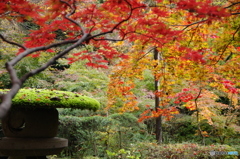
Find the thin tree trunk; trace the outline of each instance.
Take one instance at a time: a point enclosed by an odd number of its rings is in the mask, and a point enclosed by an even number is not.
[[[162,127],[162,116],[160,116],[156,118],[156,139],[159,145],[160,144],[163,142]],[[160,99],[158,95],[156,93],[155,95],[155,109],[157,112],[159,107],[160,109]],[[159,87],[159,83],[158,78],[157,80],[155,74],[154,76],[155,84],[154,88],[155,86],[155,92],[158,92]],[[156,48],[154,50],[154,60],[159,60],[159,54]],[[153,67],[157,67],[158,64],[157,64]]]

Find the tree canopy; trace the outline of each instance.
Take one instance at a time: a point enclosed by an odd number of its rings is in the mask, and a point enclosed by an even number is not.
[[[239,0],[225,0],[221,1],[203,0],[114,0],[47,0],[43,1],[19,0],[1,0],[0,5],[0,21],[13,21],[28,27],[20,41],[14,41],[15,37],[8,28],[0,28],[0,39],[7,45],[19,48],[15,51],[16,56],[5,64],[11,80],[11,87],[9,92],[1,96],[0,119],[4,116],[11,106],[11,101],[26,80],[30,77],[46,69],[60,58],[66,57],[70,64],[79,60],[87,60],[86,65],[97,68],[107,68],[112,59],[122,59],[115,68],[110,89],[109,104],[113,105],[116,96],[124,99],[126,103],[122,110],[137,109],[134,101],[135,97],[131,90],[134,86],[133,78],[141,78],[143,70],[150,69],[160,84],[159,91],[155,92],[162,100],[162,106],[169,105],[169,100],[176,104],[193,100],[197,101],[204,89],[211,87],[229,93],[238,94],[239,80],[239,38],[240,33],[239,14],[240,4]],[[14,66],[28,56],[33,58],[45,55],[49,55],[47,61],[37,68],[31,70],[22,76],[18,77]],[[159,53],[159,60],[152,60],[148,54],[154,50]],[[155,115],[177,111],[173,108],[156,111]],[[178,85],[184,85],[189,87],[181,90],[176,89]]]

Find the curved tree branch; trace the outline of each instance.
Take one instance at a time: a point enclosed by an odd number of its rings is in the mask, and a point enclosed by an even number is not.
[[[24,82],[30,77],[34,75],[43,71],[51,65],[57,60],[62,57],[68,53],[73,49],[82,44],[83,42],[88,40],[89,38],[89,34],[84,34],[78,41],[64,50],[56,55],[57,56],[52,57],[50,60],[40,67],[34,70],[33,70],[26,74],[21,78],[21,80],[22,84]]]
[[[71,12],[66,15],[65,16],[66,19],[75,24],[79,27],[80,27],[83,34],[87,33],[86,32],[82,25],[81,25],[74,20],[69,17],[74,14],[76,10],[76,5],[74,1],[72,5],[69,3],[65,1],[61,0],[60,0],[61,2],[66,4],[71,8]]]
[[[23,76],[19,79],[17,76],[16,71],[13,67],[13,66],[27,55],[28,55],[34,52],[42,50],[46,50],[56,45],[51,45],[28,49],[11,61],[6,63],[6,68],[8,71],[11,78],[12,86],[10,90],[7,94],[1,96],[2,102],[1,100],[0,109],[0,119],[4,117],[10,108],[11,106],[11,101],[21,87],[24,82],[30,77],[44,70],[49,66],[55,62],[56,60],[65,55],[70,51],[76,47],[80,45],[85,41],[88,40],[89,36],[88,34],[84,34],[81,38],[77,40],[77,42],[73,44],[55,56],[53,57],[46,63],[39,68],[31,71]],[[62,43],[57,43],[60,44]]]
[[[10,61],[6,63],[6,68],[10,76],[12,86],[9,92],[6,94],[0,96],[1,100],[0,109],[0,119],[4,117],[7,113],[11,106],[12,100],[19,90],[24,82],[30,77],[38,73],[43,71],[56,61],[56,60],[65,55],[70,51],[80,45],[85,41],[89,39],[89,34],[87,34],[82,26],[72,19],[68,17],[75,13],[75,7],[71,7],[69,3],[62,1],[63,2],[70,6],[72,10],[69,14],[65,15],[65,18],[72,22],[80,27],[83,34],[83,35],[80,39],[72,40],[68,40],[56,43],[51,44],[46,46],[42,46],[28,49],[24,46],[20,44],[7,40],[4,36],[0,34],[0,38],[7,43],[23,48],[25,50],[13,59]],[[46,50],[51,48],[54,47],[67,44],[71,44],[69,43],[75,43],[70,46],[55,56],[53,57],[47,62],[39,68],[31,71],[24,75],[19,79],[17,75],[15,68],[14,70],[14,65],[15,65],[25,57],[30,54],[34,53],[34,52]]]
[[[58,59],[62,57],[68,53],[73,49],[84,43],[84,42],[94,38],[94,37],[98,37],[111,33],[116,29],[123,23],[127,21],[131,18],[133,10],[134,10],[141,7],[132,8],[131,4],[126,0],[125,0],[128,5],[129,5],[130,11],[129,16],[124,19],[118,23],[110,30],[106,32],[100,33],[93,36],[90,36],[81,25],[74,20],[69,17],[74,14],[76,9],[76,8],[75,4],[71,5],[71,4],[65,1],[62,0],[60,1],[68,5],[71,9],[70,13],[66,14],[64,17],[71,22],[76,25],[80,27],[82,34],[82,36],[78,39],[71,40],[67,40],[60,42],[54,43],[49,45],[36,47],[32,48],[26,48],[26,47],[14,42],[9,41],[0,34],[0,38],[5,42],[19,47],[25,50],[10,61],[6,63],[6,68],[10,76],[11,80],[12,86],[10,90],[7,94],[1,95],[0,96],[1,100],[0,109],[0,119],[4,117],[7,113],[11,106],[12,101],[11,101],[17,93],[25,81],[30,77],[34,75],[43,71],[56,61]],[[15,68],[14,70],[14,65],[15,65],[25,57],[38,51],[42,51],[47,50],[51,48],[63,45],[67,45],[65,44],[73,44],[61,52],[50,59],[44,64],[40,67],[27,73],[21,77],[20,78],[18,77]]]
[[[117,29],[120,25],[129,20],[132,16],[134,10],[145,7],[146,6],[140,6],[133,8],[132,9],[132,5],[126,0],[124,0],[127,4],[129,6],[130,12],[129,10],[129,15],[124,19],[119,22],[114,26],[113,27],[113,28],[108,31],[94,35],[91,36],[91,38],[97,37],[111,33],[113,33],[113,31]]]
[[[240,4],[240,2],[237,2],[233,3],[230,5],[226,7],[223,8],[227,8],[225,9],[230,8],[238,4]]]
[[[8,40],[1,34],[0,33],[0,38],[5,42],[10,44],[13,45],[17,46],[25,50],[28,49],[26,47],[22,45]]]

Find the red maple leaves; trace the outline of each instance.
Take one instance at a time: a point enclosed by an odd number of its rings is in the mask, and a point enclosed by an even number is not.
[[[221,19],[219,18],[230,16],[230,13],[226,10],[228,9],[222,8],[218,6],[210,5],[214,2],[211,0],[204,1],[188,0],[182,0],[177,3],[178,8],[181,9],[187,10],[192,13],[194,14],[192,15],[201,18],[218,19]]]
[[[193,50],[193,49],[181,46],[178,49],[178,51],[182,53],[184,55],[180,58],[183,60],[187,60],[199,63],[204,64],[206,63],[206,59],[205,61],[203,54],[204,52],[205,51],[201,49],[197,50]]]
[[[198,0],[177,0],[168,2],[160,0],[156,0],[155,6],[149,5],[143,0],[107,0],[102,3],[92,0],[47,0],[41,5],[32,3],[27,0],[7,0],[9,1],[0,0],[0,17],[3,19],[11,19],[21,21],[28,21],[38,26],[34,29],[29,31],[24,40],[23,46],[17,45],[21,47],[19,53],[31,54],[33,58],[41,55],[39,51],[45,51],[52,52],[64,46],[64,50],[60,56],[64,56],[68,53],[73,53],[68,58],[70,64],[79,60],[85,60],[87,66],[99,68],[107,68],[110,60],[116,58],[128,59],[128,56],[121,52],[112,45],[114,42],[126,40],[131,45],[138,43],[144,47],[155,47],[164,52],[170,51],[167,48],[164,50],[166,44],[172,45],[175,50],[169,57],[169,59],[186,61],[206,66],[209,59],[205,58],[205,51],[202,47],[196,48],[180,41],[182,37],[183,30],[173,28],[172,23],[180,23],[186,19],[180,15],[189,15],[189,19],[180,26],[191,26],[191,20],[201,20],[195,24],[211,23],[215,20],[220,20],[231,15],[227,7],[213,5],[211,0],[200,1]],[[177,95],[175,103],[186,102],[197,97],[191,94],[188,90],[183,90]],[[232,93],[237,93],[233,83],[223,79],[222,83],[227,90]],[[219,36],[214,33],[210,37],[215,38]],[[159,114],[160,110],[155,110],[155,114]],[[73,45],[77,45],[69,49],[69,45]],[[31,53],[32,48],[38,48]],[[176,20],[170,16],[175,16]],[[171,17],[169,21],[165,19]],[[179,15],[173,14],[179,12]],[[60,57],[58,55],[55,60]],[[74,52],[73,48],[77,49]]]
[[[199,90],[195,89],[183,88],[185,89],[181,89],[183,90],[175,95],[176,100],[174,102],[175,104],[179,104],[183,102],[185,102],[185,103],[194,99],[201,97],[202,96],[198,96],[197,92],[199,92]]]
[[[39,14],[37,13],[44,11],[39,7],[41,6],[36,5],[25,0],[11,0],[7,1],[7,2],[3,0],[4,1],[0,1],[0,14],[2,18],[6,18],[10,19],[14,18],[18,20],[19,21],[28,20],[32,20],[35,18],[39,17]]]
[[[238,89],[234,87],[235,84],[229,80],[224,79],[222,82],[221,80],[221,82],[227,90],[229,92],[235,94],[239,93]]]

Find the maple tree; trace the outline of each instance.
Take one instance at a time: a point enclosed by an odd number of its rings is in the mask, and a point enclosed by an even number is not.
[[[159,91],[155,93],[161,98],[161,106],[168,105],[170,100],[169,96],[174,94],[172,85],[182,84],[180,79],[191,80],[201,87],[211,80],[211,84],[216,87],[220,87],[224,86],[224,89],[233,93],[239,93],[235,86],[239,85],[237,73],[238,70],[234,69],[230,74],[223,74],[233,66],[239,65],[239,46],[236,44],[239,37],[239,21],[238,14],[240,2],[236,0],[228,1],[223,4],[216,4],[210,0],[199,1],[195,0],[175,0],[171,1],[163,0],[156,0],[155,2],[142,0],[106,0],[102,1],[96,0],[45,0],[42,5],[29,0],[0,0],[0,14],[1,20],[6,20],[17,21],[18,23],[29,22],[37,26],[27,32],[22,42],[16,42],[6,35],[7,28],[0,32],[0,36],[1,40],[6,43],[19,48],[14,58],[6,63],[6,67],[11,79],[11,89],[7,94],[1,95],[0,114],[1,119],[10,108],[12,99],[27,79],[46,69],[58,59],[67,55],[70,64],[79,60],[88,60],[86,65],[97,68],[106,68],[110,59],[118,58],[126,60],[121,61],[118,67],[124,67],[128,69],[110,83],[110,87],[111,93],[109,103],[113,106],[116,96],[126,101],[126,103],[121,109],[125,111],[131,109],[131,110],[138,109],[134,95],[130,90],[135,87],[133,80],[123,81],[124,76],[129,79],[134,78],[138,75],[140,77],[143,70],[147,68],[153,70],[156,78],[160,81]],[[40,67],[32,70],[20,77],[17,76],[14,66],[26,57],[30,56],[33,58],[41,56],[47,53],[52,56]],[[146,50],[153,47],[161,54],[163,60],[154,68],[154,62],[149,63],[150,60],[145,58]],[[171,112],[177,112],[173,107],[166,108],[158,108],[153,116],[164,114],[168,117],[171,117]],[[116,45],[125,40],[132,49],[129,53],[119,51]],[[139,65],[140,61],[145,62],[147,66]],[[116,71],[124,71],[124,69],[116,69]],[[220,32],[216,27],[221,28]],[[213,42],[222,43],[219,45]],[[180,81],[175,81],[176,77]],[[229,27],[228,23],[232,23]]]
[[[162,22],[172,30],[179,31],[173,35],[168,31],[165,33],[171,37],[165,36],[161,40],[149,38],[146,42],[143,37],[141,40],[136,39],[128,54],[130,58],[120,62],[114,71],[109,89],[110,107],[120,98],[127,103],[119,109],[131,111],[132,109],[139,110],[138,104],[135,99],[137,98],[133,91],[136,79],[142,79],[144,70],[150,70],[155,78],[160,83],[157,91],[153,92],[155,96],[160,97],[160,102],[158,110],[154,110],[154,104],[147,105],[139,121],[154,117],[165,116],[169,119],[178,112],[175,108],[187,107],[189,110],[193,109],[197,111],[196,116],[199,133],[203,138],[205,132],[201,130],[200,121],[204,119],[210,119],[213,113],[216,115],[216,111],[212,109],[209,110],[207,104],[202,104],[202,100],[206,100],[203,95],[209,90],[216,92],[231,93],[236,97],[239,93],[239,63],[240,59],[239,52],[239,17],[234,15],[239,15],[239,1],[224,1],[221,3],[206,1],[179,1],[177,11],[174,4],[171,6],[169,1],[164,1],[165,5],[169,4],[168,9],[163,3],[159,4],[154,4],[155,8],[149,11],[148,20],[154,19],[147,29],[137,30],[145,35],[152,34],[147,37],[153,37],[154,34],[161,36],[153,31],[156,20]],[[233,108],[232,104],[227,107],[236,111],[228,117],[232,119],[239,111],[239,103]],[[156,47],[160,55],[160,61],[153,60],[152,52]],[[155,9],[161,6],[161,12],[169,16],[157,16]],[[216,101],[210,99],[210,95],[207,101],[211,101],[211,104],[221,107]],[[122,94],[122,89],[128,87],[127,93]],[[205,111],[208,112],[202,117]],[[113,93],[115,88],[116,94]],[[191,105],[185,104],[186,103],[191,103]],[[157,26],[159,30],[159,22]]]

